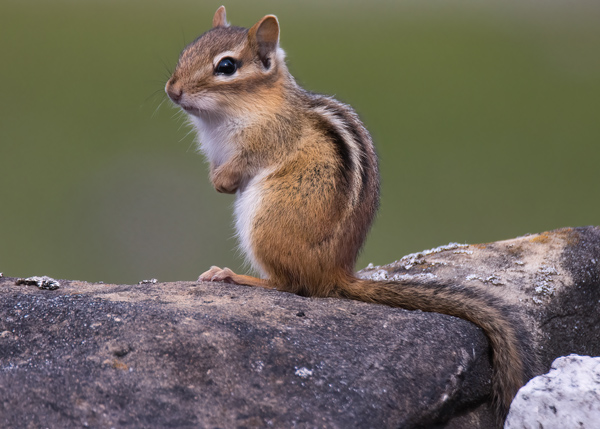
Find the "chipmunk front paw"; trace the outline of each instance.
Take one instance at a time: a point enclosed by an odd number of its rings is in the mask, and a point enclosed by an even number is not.
[[[236,192],[239,187],[241,179],[241,175],[239,171],[233,170],[229,164],[224,164],[217,168],[212,171],[210,179],[214,187],[218,192],[223,193],[232,194]]]

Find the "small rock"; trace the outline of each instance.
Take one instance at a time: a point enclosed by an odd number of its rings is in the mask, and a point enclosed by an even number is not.
[[[21,285],[36,285],[39,289],[50,290],[55,290],[60,287],[60,283],[56,280],[47,276],[35,276],[27,278],[19,278],[14,284]]]
[[[119,342],[109,345],[108,349],[110,353],[117,357],[121,357],[126,356],[130,352],[132,351],[132,347],[128,344],[120,342]]]
[[[296,369],[295,374],[296,375],[302,378],[307,378],[313,375],[313,371],[305,367],[301,367],[303,368]]]
[[[505,429],[537,428],[552,429],[574,428],[589,429],[597,428],[600,421],[600,357],[579,356],[572,354],[568,356],[556,359],[553,363],[549,373],[534,378],[519,391],[512,404],[505,425]]]

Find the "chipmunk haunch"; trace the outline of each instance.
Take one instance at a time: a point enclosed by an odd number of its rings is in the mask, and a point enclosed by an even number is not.
[[[280,27],[276,17],[268,14],[248,30],[227,24],[225,9],[222,5],[214,15],[212,27],[184,49],[165,89],[170,99],[188,113],[191,123],[197,130],[201,150],[210,163],[210,180],[217,191],[237,194],[235,206],[236,228],[241,248],[261,278],[237,274],[226,268],[212,267],[200,276],[199,281],[219,281],[278,289],[313,297],[341,297],[398,307],[449,314],[471,321],[483,329],[492,346],[494,402],[500,417],[504,416],[513,397],[534,371],[534,358],[520,322],[503,303],[483,289],[465,288],[458,285],[418,284],[367,281],[354,277],[354,265],[376,212],[379,200],[379,176],[377,159],[370,135],[352,108],[331,97],[312,93],[301,88],[288,71],[283,50],[279,46]]]

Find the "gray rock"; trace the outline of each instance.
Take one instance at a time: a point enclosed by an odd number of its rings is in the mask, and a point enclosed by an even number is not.
[[[577,356],[573,354],[569,356],[556,359],[553,363],[550,372],[544,375],[533,378],[518,393],[513,402],[504,429],[558,429],[571,428],[592,429],[600,427],[600,357]]]
[[[58,289],[60,287],[60,283],[54,279],[47,276],[35,276],[27,278],[20,278],[16,280],[15,285],[34,285],[41,289],[45,289],[52,290]]]
[[[392,264],[381,266],[370,266],[359,272],[361,276],[381,279],[408,278],[414,276],[436,280],[452,280],[466,284],[483,285],[500,295],[519,311],[534,338],[543,368],[547,371],[555,358],[573,353],[584,355],[600,355],[600,245],[600,227],[583,227],[579,228],[567,228],[498,242],[470,245],[452,244],[406,256]]]
[[[169,283],[125,286],[63,281],[58,292],[13,285],[14,279],[2,278],[0,312],[0,386],[11,386],[0,390],[0,427],[26,426],[71,427],[75,426],[194,427],[351,427],[356,426],[397,427],[449,418],[455,411],[481,403],[487,396],[489,369],[486,340],[478,329],[466,322],[443,315],[411,312],[344,300],[304,298],[284,293],[223,284]]]
[[[113,426],[154,427],[403,427],[486,428],[494,426],[488,405],[490,368],[487,342],[480,330],[468,322],[445,315],[401,310],[338,299],[310,299],[280,292],[229,285],[186,282],[127,285],[110,285],[61,280],[60,290],[44,290],[15,284],[15,278],[0,277],[0,422],[0,427],[109,427]],[[572,352],[600,355],[597,303],[600,299],[600,229],[592,227],[557,231],[484,245],[460,246],[409,256],[390,266],[368,268],[361,275],[430,277],[434,279],[481,283],[500,293],[521,310],[545,361]]]

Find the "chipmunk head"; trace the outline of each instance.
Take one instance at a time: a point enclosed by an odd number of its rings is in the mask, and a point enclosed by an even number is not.
[[[233,115],[256,111],[258,99],[273,101],[276,97],[274,89],[287,71],[285,64],[283,51],[279,48],[279,25],[276,17],[272,15],[265,16],[250,29],[232,26],[227,23],[225,7],[221,6],[214,15],[212,29],[203,34],[184,49],[180,56],[176,69],[166,85],[165,89],[170,99],[192,116]]]

